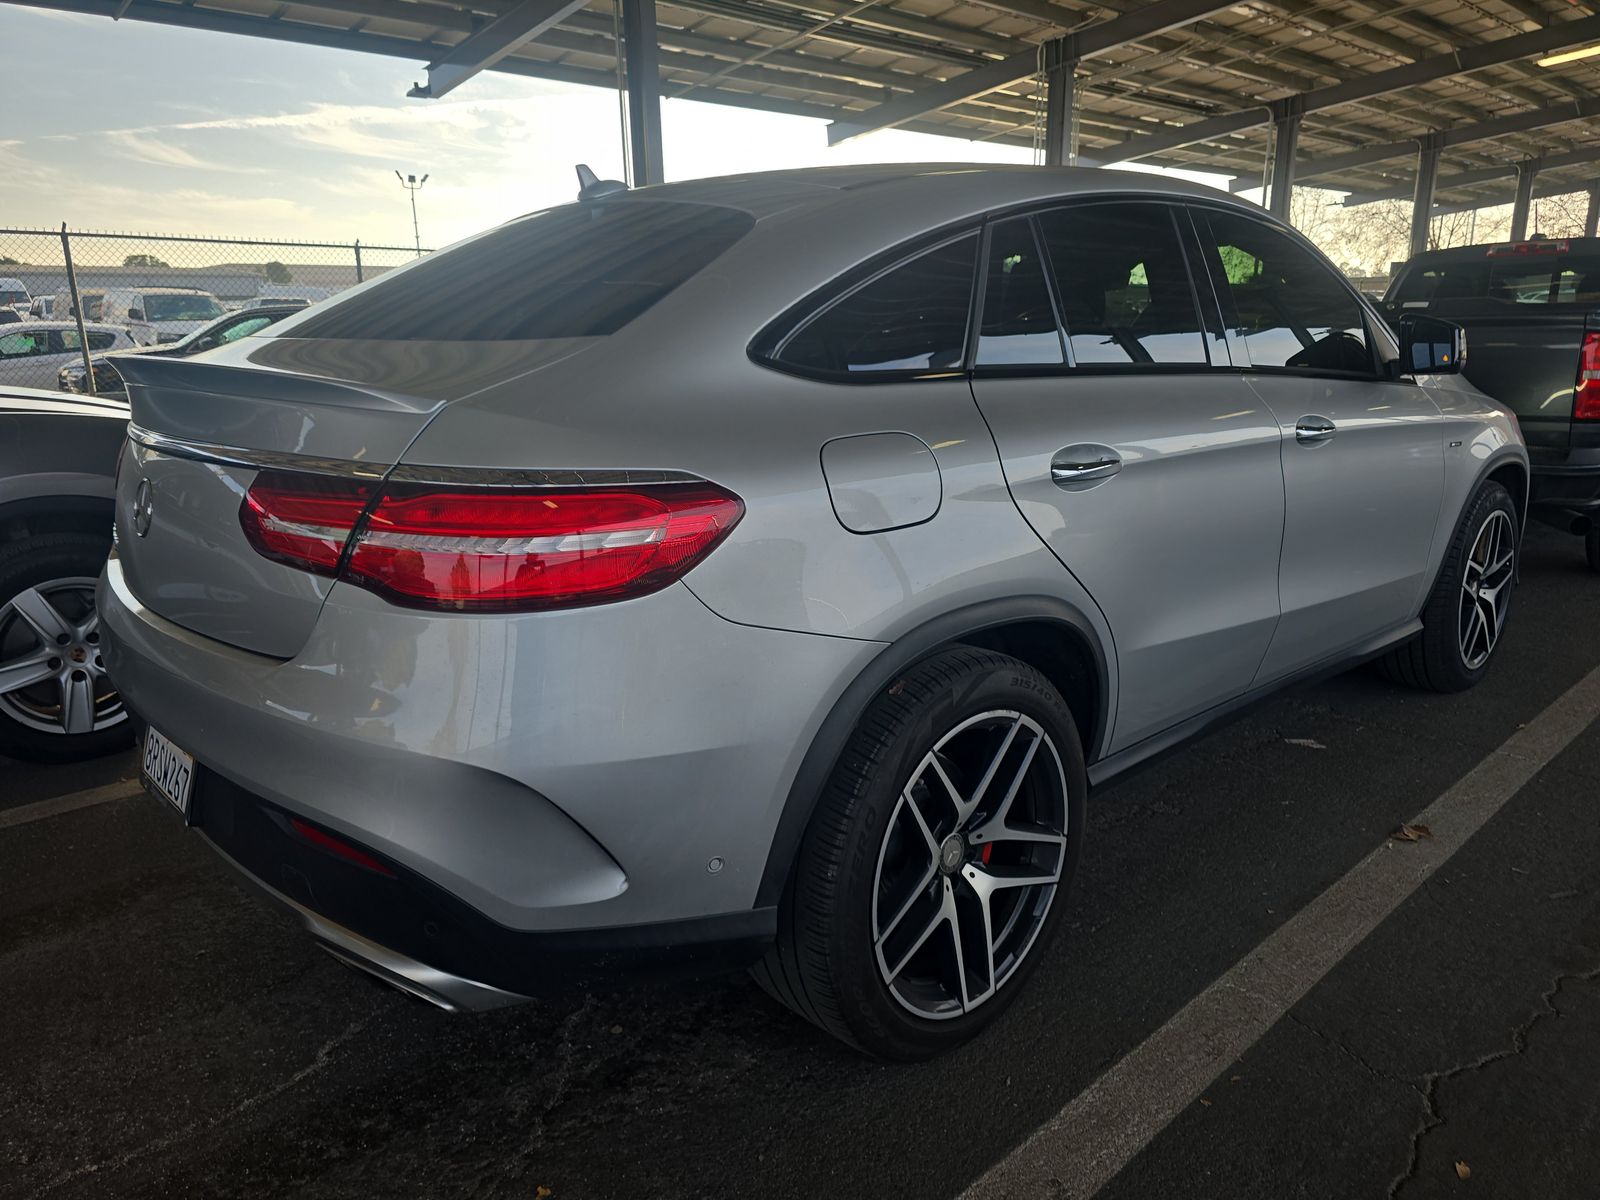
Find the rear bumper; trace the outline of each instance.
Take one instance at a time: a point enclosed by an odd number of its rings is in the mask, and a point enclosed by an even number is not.
[[[1543,465],[1535,463],[1532,469],[1530,503],[1533,514],[1545,521],[1565,525],[1570,518],[1595,517],[1600,514],[1600,452],[1583,453],[1584,458],[1593,457],[1595,461]]]
[[[748,965],[758,958],[775,934],[776,910],[768,908],[703,920],[563,933],[532,933],[502,927],[401,864],[379,859],[387,874],[351,863],[296,835],[288,814],[211,772],[199,775],[190,818],[200,833],[245,879],[296,917],[322,948],[335,957],[449,1011],[481,1011],[515,1004],[531,996],[643,975],[666,976],[704,975]]]
[[[311,821],[406,871],[492,926],[524,934],[574,935],[724,917],[735,924],[750,914],[793,778],[816,730],[842,690],[881,649],[879,644],[733,625],[712,613],[680,585],[630,602],[575,611],[510,617],[428,614],[395,608],[358,589],[336,584],[304,648],[287,662],[250,653],[190,632],[151,612],[132,593],[113,554],[99,594],[108,668],[132,710],[194,756],[210,776],[273,809]],[[386,947],[415,954],[366,920],[346,920],[315,895],[306,906]],[[307,898],[284,885],[276,864],[256,864],[207,830],[249,873],[303,904]],[[641,936],[615,943],[624,951],[640,950]],[[595,948],[573,942],[576,957]]]

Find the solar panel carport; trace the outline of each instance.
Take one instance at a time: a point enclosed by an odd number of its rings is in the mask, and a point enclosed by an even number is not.
[[[663,178],[659,98],[682,97],[828,119],[830,142],[889,127],[1035,147],[1044,163],[1146,163],[1224,173],[1237,190],[1265,186],[1271,208],[1285,214],[1295,182],[1351,192],[1349,203],[1414,196],[1413,247],[1425,244],[1428,214],[1515,200],[1511,236],[1523,238],[1532,196],[1589,189],[1588,233],[1600,212],[1600,56],[1542,68],[1538,59],[1600,42],[1600,14],[1569,0],[1156,0],[472,0],[4,0],[31,6],[371,52],[428,64],[411,96],[442,97],[482,69],[627,89],[631,176],[639,184]]]

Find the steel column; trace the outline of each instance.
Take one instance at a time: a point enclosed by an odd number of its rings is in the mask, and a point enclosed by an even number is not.
[[[1289,220],[1295,174],[1295,159],[1302,113],[1297,105],[1287,104],[1273,106],[1274,147],[1267,199],[1269,211],[1283,220]]]
[[[632,185],[643,186],[664,182],[664,157],[660,105],[659,55],[655,0],[622,0],[623,33]]]
[[[1046,94],[1045,165],[1052,166],[1070,165],[1075,159],[1073,133],[1076,100],[1075,85],[1076,58],[1072,56],[1068,38],[1056,38],[1044,45],[1044,73]]]
[[[1528,232],[1528,225],[1534,182],[1540,166],[1538,160],[1528,160],[1517,165],[1517,187],[1511,221],[1510,240],[1514,242],[1526,240]]]
[[[1439,135],[1433,133],[1418,140],[1417,172],[1414,191],[1410,238],[1410,256],[1424,253],[1428,248],[1437,170],[1443,146]]]
[[[1597,227],[1600,227],[1600,188],[1590,188],[1588,194],[1588,201],[1583,230],[1583,237],[1594,237],[1597,233]]]

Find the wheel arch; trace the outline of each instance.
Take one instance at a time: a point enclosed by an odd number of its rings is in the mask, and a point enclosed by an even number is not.
[[[104,533],[109,539],[115,504],[109,495],[88,494],[34,496],[0,503],[0,546],[42,533],[63,532],[81,532]]]
[[[776,829],[757,894],[757,906],[777,905],[787,884],[805,832],[828,779],[863,713],[882,689],[889,686],[912,665],[954,645],[980,646],[1022,659],[1046,675],[1067,700],[1078,726],[1086,762],[1093,762],[1105,751],[1113,705],[1111,661],[1093,624],[1077,608],[1051,596],[1027,596],[987,602],[944,614],[902,635],[876,657],[848,685],[819,728],[796,773]]]
[[[1525,527],[1529,511],[1530,473],[1527,465],[1520,458],[1504,456],[1497,461],[1493,461],[1475,484],[1471,494],[1475,495],[1484,482],[1499,482],[1510,494],[1517,513],[1519,530]]]

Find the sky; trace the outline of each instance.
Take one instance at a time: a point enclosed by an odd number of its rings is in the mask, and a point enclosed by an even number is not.
[[[0,226],[85,229],[411,244],[410,203],[393,172],[430,176],[417,197],[423,245],[440,246],[514,216],[575,198],[574,163],[587,162],[602,178],[623,176],[616,92],[483,72],[440,101],[407,99],[406,88],[426,76],[421,62],[7,5],[0,8],[0,36],[8,96],[25,99],[0,128]],[[829,149],[823,121],[681,100],[663,102],[664,147],[668,179],[834,163],[890,161],[1032,161],[1028,149],[884,130]]]

